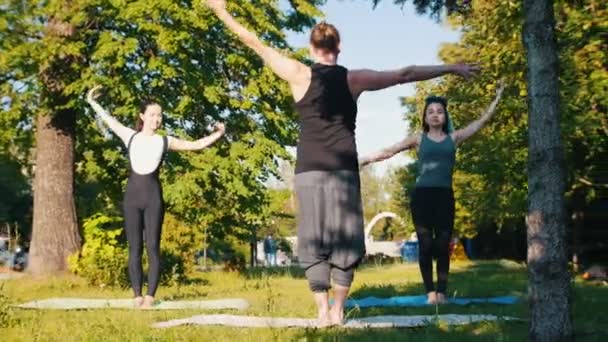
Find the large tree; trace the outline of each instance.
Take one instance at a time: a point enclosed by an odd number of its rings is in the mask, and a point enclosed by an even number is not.
[[[128,167],[118,140],[103,134],[82,98],[87,89],[98,83],[105,86],[105,94],[99,101],[124,124],[134,122],[138,103],[145,98],[155,98],[165,108],[165,130],[168,134],[193,138],[208,134],[209,123],[224,120],[229,127],[226,139],[232,144],[219,144],[206,152],[169,156],[163,177],[170,212],[199,229],[210,228],[218,239],[229,234],[245,240],[252,229],[263,224],[267,195],[262,182],[272,174],[277,173],[275,157],[288,157],[283,145],[294,145],[296,128],[289,90],[249,51],[237,43],[200,1],[144,0],[82,0],[60,1],[6,1],[0,7],[0,87],[2,94],[0,147],[20,150],[11,154],[27,168],[32,159],[29,152],[35,146],[34,220],[31,271],[38,273],[65,269],[65,257],[77,250],[79,245],[77,215],[84,218],[98,211],[117,214]],[[320,13],[316,7],[322,0],[294,0],[281,7],[274,1],[244,2],[234,5],[235,13],[270,44],[295,55],[286,42],[284,30],[300,31],[312,25]],[[36,141],[32,144],[34,130]]]
[[[446,45],[441,52],[443,61],[478,60],[485,71],[476,84],[464,86],[449,78],[439,84],[426,84],[419,86],[417,96],[405,100],[408,110],[407,118],[413,123],[419,120],[424,96],[432,92],[447,96],[451,100],[450,112],[459,127],[476,117],[491,97],[493,80],[501,76],[506,76],[510,94],[500,106],[499,113],[489,126],[459,149],[459,171],[455,176],[455,183],[464,185],[457,197],[467,206],[461,214],[475,225],[493,224],[502,229],[523,224],[527,198],[527,215],[530,307],[531,311],[530,340],[567,340],[572,338],[569,274],[567,269],[566,200],[574,201],[573,193],[579,188],[578,179],[591,179],[604,150],[608,149],[608,122],[606,118],[608,74],[606,67],[605,30],[606,2],[593,0],[574,2],[528,1],[523,3],[510,1],[500,2],[479,0],[467,3],[462,15],[449,16],[449,21],[461,29],[463,34],[459,43]],[[419,5],[419,11],[438,17],[444,1],[412,1]],[[591,199],[595,194],[589,191],[586,198]],[[522,171],[527,166],[527,178]],[[394,2],[404,4],[406,0]]]
[[[529,129],[528,176],[528,214],[526,220],[528,227],[528,291],[531,319],[529,338],[534,341],[560,341],[573,340],[573,331],[571,315],[570,275],[568,269],[565,203],[564,199],[565,183],[564,153],[560,135],[560,100],[558,88],[558,56],[556,40],[553,0],[524,0],[524,14],[523,41],[527,53],[528,125]]]

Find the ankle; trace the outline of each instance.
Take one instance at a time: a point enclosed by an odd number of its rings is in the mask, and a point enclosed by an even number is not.
[[[146,295],[143,299],[142,307],[148,307],[146,308],[152,307],[155,301],[154,297],[149,295]]]

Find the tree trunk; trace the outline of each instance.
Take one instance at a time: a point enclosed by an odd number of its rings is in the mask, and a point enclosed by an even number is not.
[[[565,210],[564,195],[565,183],[564,158],[560,138],[560,128],[557,49],[554,31],[555,25],[552,0],[524,0],[524,13],[523,42],[526,49],[528,65],[527,73],[529,117],[528,196],[527,236],[528,242],[527,260],[529,277],[528,290],[530,313],[529,340],[534,341],[570,341],[573,337],[571,314],[571,298],[570,277],[567,267],[567,244],[565,224]]]
[[[44,87],[41,93],[41,101],[45,109],[38,114],[36,125],[36,155],[34,185],[34,207],[32,233],[28,269],[33,274],[48,274],[67,270],[67,257],[79,250],[81,243],[77,223],[74,195],[74,147],[76,116],[76,110],[67,106],[69,98],[63,95],[65,84],[70,78],[79,77],[70,69],[77,59],[69,55],[58,55],[53,58],[45,69],[40,71],[39,76]],[[47,26],[47,35],[54,39],[67,39],[75,33],[72,25],[51,18]]]
[[[41,114],[37,117],[35,178],[34,187],[34,213],[30,254],[29,271],[34,274],[53,273],[67,269],[67,257],[71,254],[78,251],[80,247],[80,240],[75,209],[74,194],[74,133],[75,117],[73,112],[65,111],[53,114]]]

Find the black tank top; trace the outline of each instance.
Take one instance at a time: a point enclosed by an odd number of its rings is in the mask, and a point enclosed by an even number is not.
[[[358,170],[357,152],[355,138],[355,123],[357,111],[357,105],[353,98],[348,85],[347,79],[348,69],[338,65],[332,65],[314,64],[311,68],[312,73],[310,86],[302,99],[295,104],[295,108],[299,115],[300,132],[297,148],[297,156],[295,173],[310,171]]]

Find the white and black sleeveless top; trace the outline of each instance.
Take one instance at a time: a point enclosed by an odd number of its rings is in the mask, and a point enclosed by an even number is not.
[[[136,132],[132,136],[127,144],[128,158],[131,166],[131,170],[137,174],[142,175],[150,174],[156,172],[160,166],[168,149],[168,141],[167,137],[156,134],[149,136]]]
[[[127,154],[131,167],[131,171],[140,175],[145,175],[153,173],[157,171],[164,158],[164,156],[168,149],[168,141],[169,137],[156,134],[150,135],[146,135],[127,127],[122,126],[121,129],[115,132],[123,142],[127,150]]]

